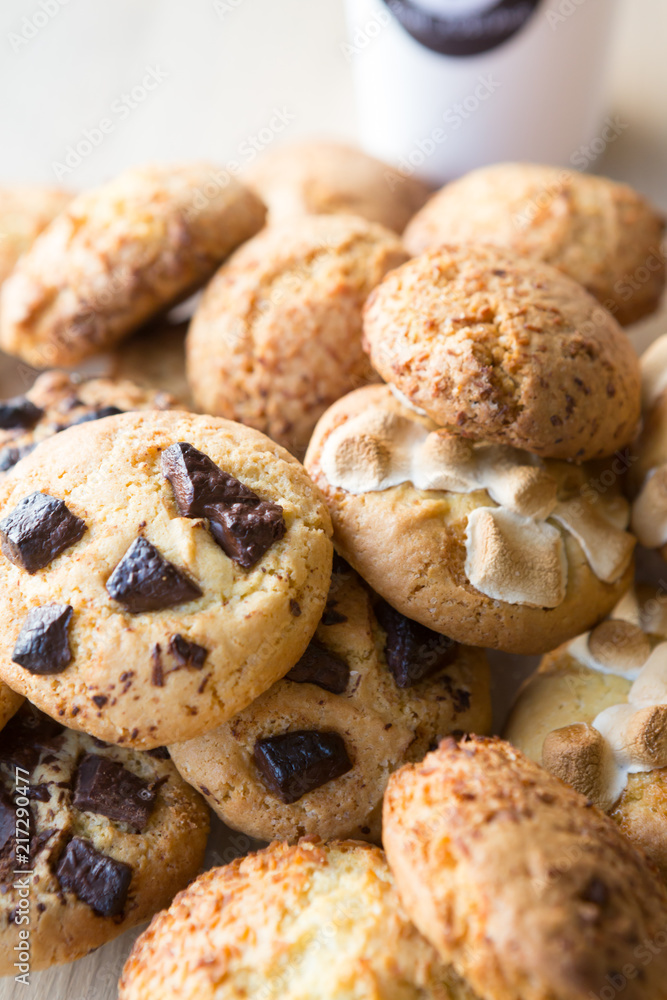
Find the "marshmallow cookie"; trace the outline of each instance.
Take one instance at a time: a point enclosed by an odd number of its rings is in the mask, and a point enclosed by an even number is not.
[[[362,219],[348,216],[309,216],[268,229],[242,247],[220,270],[207,288],[189,330],[187,340],[188,377],[197,408],[254,426],[301,458],[318,419],[330,404],[352,389],[377,379],[361,346],[362,308],[368,294],[389,271],[408,258],[396,234]]]
[[[665,258],[661,248],[664,219],[644,198],[628,186],[603,177],[534,164],[504,163],[475,170],[437,192],[413,219],[404,233],[406,247],[416,255],[450,242],[490,243],[549,263],[582,284],[625,326],[656,310],[665,284]]]
[[[388,275],[369,298],[364,311],[364,339],[375,369],[389,382],[440,425],[449,427],[459,435],[512,445],[541,456],[578,461],[608,456],[633,441],[640,416],[640,364],[629,340],[612,316],[575,282],[549,265],[493,247],[461,245],[444,247],[409,262]]]
[[[667,333],[656,340],[643,354],[641,360],[642,384],[642,401],[644,416],[642,431],[634,449],[635,461],[630,470],[628,480],[630,493],[633,498],[631,527],[641,544],[647,548],[656,549],[667,559]]]
[[[274,225],[299,216],[317,214],[354,214],[400,233],[408,221],[427,199],[430,191],[423,183],[368,155],[358,149],[332,142],[309,142],[284,145],[264,153],[243,175],[243,180],[258,193],[268,207],[270,224]]]
[[[209,811],[199,795],[181,779],[164,750],[148,754],[106,745],[88,736],[67,729],[26,703],[0,735],[0,975],[17,975],[15,964],[24,948],[29,954],[25,963],[31,972],[77,959],[151,917],[196,876],[202,865],[209,828]]]
[[[35,448],[39,442],[75,425],[128,411],[151,409],[161,410],[176,407],[176,400],[166,392],[141,388],[130,381],[101,378],[81,378],[58,370],[41,374],[27,394],[0,402],[0,478]]]
[[[562,462],[547,461],[511,447],[471,441],[453,435],[400,402],[388,386],[369,386],[336,402],[319,422],[306,457],[306,468],[323,492],[333,519],[336,544],[341,554],[379,594],[403,614],[460,642],[520,653],[545,652],[608,615],[632,580],[634,538],[625,531],[629,506],[614,485],[598,492],[591,485],[591,469]]]
[[[184,778],[199,789],[226,824],[261,840],[296,839],[303,834],[316,834],[326,839],[345,836],[380,841],[381,802],[389,774],[405,762],[419,760],[439,738],[453,731],[484,733],[490,730],[491,712],[488,665],[483,650],[458,646],[447,638],[409,620],[370,593],[343,560],[336,560],[327,606],[316,633],[304,655],[278,683],[225,725],[196,739],[170,746],[171,757]]]
[[[37,186],[0,187],[0,285],[8,277],[20,257],[32,244],[37,236],[65,207],[73,197],[71,193],[62,189]]]
[[[512,711],[505,733],[507,739],[608,812],[632,841],[641,846],[667,880],[667,641],[626,621],[614,617],[546,656],[535,675],[525,684]]]
[[[407,765],[390,778],[384,806],[383,840],[401,901],[417,927],[478,997],[488,1000],[582,1000],[620,996],[627,1000],[664,1000],[667,996],[667,891],[640,850],[636,849],[609,819],[581,796],[503,741],[474,738],[457,742],[450,736],[420,764]]]
[[[37,238],[1,288],[0,347],[39,368],[74,365],[86,357],[112,347],[149,318],[201,287],[233,248],[262,228],[266,209],[256,196],[226,174],[222,184],[213,165],[197,163],[178,166],[147,166],[129,169],[104,186],[77,196]]]
[[[283,1000],[380,1000],[464,1000],[464,994],[450,992],[450,972],[438,959],[435,951],[410,923],[399,901],[384,854],[377,848],[350,840],[325,844],[307,837],[294,846],[280,843],[204,874],[157,917],[137,941],[122,973],[118,1000],[233,1000],[279,996]]]
[[[51,716],[106,741],[144,749],[194,737],[225,722],[285,674],[305,650],[324,609],[330,581],[332,553],[330,518],[318,492],[297,460],[256,431],[219,419],[174,411],[145,411],[112,416],[74,426],[39,445],[0,485],[0,677]]]

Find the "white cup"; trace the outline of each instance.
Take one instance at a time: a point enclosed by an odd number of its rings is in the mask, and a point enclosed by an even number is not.
[[[436,185],[478,166],[508,160],[530,161],[566,166],[586,166],[591,160],[590,147],[604,126],[606,59],[617,0],[346,0],[349,42],[344,51],[354,68],[362,146],[370,153]]]

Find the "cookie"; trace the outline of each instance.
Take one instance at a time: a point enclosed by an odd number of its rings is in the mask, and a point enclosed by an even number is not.
[[[175,166],[151,165],[129,169],[105,185],[77,196],[35,241],[1,289],[0,347],[39,368],[76,365],[82,359],[110,348],[151,317],[204,284],[219,264],[237,245],[257,232],[264,222],[265,208],[256,196],[227,175],[223,183],[217,178],[215,166],[198,163]]]
[[[544,460],[509,447],[469,441],[453,435],[401,403],[387,385],[360,389],[334,404],[317,425],[305,461],[310,475],[323,492],[333,518],[336,547],[370,585],[403,614],[460,642],[520,653],[544,652],[591,626],[612,609],[632,580],[634,538],[625,529],[629,507],[619,491],[617,474],[608,478],[590,467]]]
[[[475,170],[437,192],[411,221],[404,234],[407,247],[415,255],[450,242],[490,243],[547,262],[583,285],[625,326],[655,311],[665,286],[665,258],[661,248],[664,220],[643,197],[627,185],[602,177],[551,167],[521,163],[504,163]]]
[[[439,738],[453,731],[488,733],[491,723],[488,663],[484,651],[462,646],[407,619],[370,593],[351,569],[338,560],[323,618],[305,653],[285,677],[225,725],[197,739],[170,746],[172,759],[185,779],[199,789],[226,824],[260,840],[291,839],[315,833],[325,839],[349,836],[380,842],[381,804],[389,773],[408,761],[418,761]]]
[[[389,270],[408,259],[397,237],[383,228],[350,216],[310,217],[270,228],[242,247],[210,282],[192,322],[187,339],[188,377],[197,408],[254,426],[301,458],[316,422],[328,405],[352,389],[377,378],[361,346],[361,310],[368,294]]]
[[[29,391],[24,395],[0,401],[0,479],[42,441],[72,426],[127,411],[150,409],[162,410],[176,407],[176,400],[165,391],[143,389],[129,381],[104,378],[83,378],[60,371],[50,371],[39,376]]]
[[[73,961],[146,920],[163,907],[196,876],[202,865],[209,828],[209,811],[199,795],[182,780],[165,752],[152,755],[107,745],[84,734],[69,730],[26,704],[0,734],[0,939],[2,943],[0,975],[15,975]]]
[[[109,357],[109,375],[117,379],[128,379],[143,387],[166,391],[184,404],[184,408],[191,408],[191,398],[185,370],[185,338],[190,321],[172,322],[163,318],[148,325],[136,334],[124,341]]]
[[[325,843],[308,838],[291,847],[281,842],[203,875],[175,900],[170,909],[157,916],[135,945],[122,974],[118,1000],[163,1000],[177,996],[183,1000],[230,1000],[242,997],[280,996],[282,1000],[347,1000],[352,997],[396,1000],[449,1000],[456,995],[447,990],[449,975],[431,947],[405,918],[384,855],[378,848],[352,841]]]
[[[588,797],[611,816],[629,838],[643,849],[667,881],[667,641],[643,631],[638,625],[614,617],[546,656],[535,674],[525,683],[508,721],[505,737],[529,756]]]
[[[224,420],[174,411],[146,411],[113,416],[72,427],[37,447],[0,486],[0,677],[48,714],[108,742],[144,749],[194,737],[219,725],[245,707],[285,673],[306,648],[324,609],[331,572],[330,520],[320,496],[297,461],[259,433]]]
[[[243,174],[243,180],[258,193],[267,206],[271,225],[304,215],[354,214],[400,233],[409,220],[428,198],[429,190],[426,185],[355,148],[332,142],[310,142],[283,146],[265,153]]]
[[[5,684],[0,681],[0,731],[16,713],[21,706],[24,700],[22,696],[13,691]]]
[[[398,891],[409,917],[478,996],[495,1000],[579,1000],[616,996],[620,991],[625,1000],[663,1000],[667,994],[667,892],[644,857],[602,812],[505,742],[475,737],[458,743],[449,737],[420,764],[408,765],[391,776],[384,807],[384,842]]]
[[[629,492],[633,499],[631,527],[641,544],[647,548],[658,550],[667,559],[667,335],[662,335],[644,353],[641,358],[643,422],[642,430],[633,450],[633,461],[628,478]]]
[[[61,189],[37,186],[0,187],[0,285],[9,276],[19,258],[31,245],[37,236],[72,199],[72,193]]]
[[[369,297],[364,314],[364,342],[376,370],[389,382],[439,424],[454,429],[457,434],[512,445],[545,457],[580,461],[610,455],[633,440],[640,416],[640,367],[632,345],[612,316],[575,282],[546,264],[491,247],[463,245],[444,247],[408,262],[387,277]]]

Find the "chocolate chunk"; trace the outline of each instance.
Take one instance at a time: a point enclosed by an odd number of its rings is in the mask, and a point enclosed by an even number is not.
[[[132,877],[132,868],[96,850],[90,841],[75,836],[68,844],[58,863],[55,873],[63,891],[71,891],[99,916],[112,917],[121,914],[126,902]]]
[[[161,652],[161,646],[158,642],[153,648],[151,655],[152,662],[151,681],[152,685],[158,687],[164,687],[164,667]]]
[[[16,830],[16,808],[10,795],[4,787],[0,785],[0,852],[3,852],[14,837]]]
[[[106,588],[111,598],[124,605],[133,614],[165,608],[202,597],[202,590],[183,573],[161,555],[157,548],[140,535],[132,544],[107,581]]]
[[[303,730],[257,740],[254,747],[254,759],[263,782],[269,790],[286,804],[291,804],[309,792],[348,772],[352,766],[343,738],[338,733]]]
[[[399,688],[407,688],[445,667],[452,662],[456,654],[457,644],[450,638],[435,632],[420,624],[405,617],[384,601],[379,601],[375,609],[376,617],[387,634],[385,648],[387,663]]]
[[[270,501],[262,500],[256,493],[216,465],[209,457],[186,442],[181,442],[166,449],[162,457],[162,472],[171,485],[179,512],[184,517],[201,517],[209,519],[212,536],[227,555],[244,568],[251,568],[276,541],[284,536],[286,529],[282,507]]]
[[[72,656],[69,644],[68,631],[73,612],[72,606],[66,605],[51,604],[31,609],[18,636],[11,659],[34,674],[50,675],[62,672],[70,663]]]
[[[13,767],[17,766],[32,771],[37,765],[43,752],[47,751],[52,752],[58,748],[64,729],[62,725],[39,711],[26,701],[0,732],[0,763],[8,764]]]
[[[12,468],[23,458],[33,451],[37,443],[30,443],[20,446],[8,446],[0,449],[0,472],[7,471]]]
[[[117,415],[125,412],[117,407],[111,405],[93,408],[72,420],[68,426],[75,426],[86,422],[90,422],[110,416]]]
[[[321,617],[321,624],[328,626],[344,623],[348,620],[347,616],[337,611],[335,608],[336,600],[329,600]]]
[[[162,746],[146,751],[147,754],[157,759],[161,759],[166,760],[170,759],[170,755],[168,750],[166,746]]]
[[[289,602],[290,613],[295,617],[300,617],[302,612],[301,607],[298,601],[292,598]]]
[[[19,428],[32,429],[43,415],[44,411],[35,405],[24,396],[20,396],[0,402],[0,429],[6,430]]]
[[[23,498],[17,505],[0,523],[0,536],[3,553],[11,562],[32,574],[46,566],[62,552],[80,539],[86,530],[85,521],[73,514],[62,500],[40,492],[35,492]]]
[[[75,807],[81,810],[99,813],[113,820],[125,823],[140,833],[145,828],[152,813],[156,796],[156,790],[121,764],[108,758],[90,753],[83,757],[77,770],[73,803]]]
[[[180,666],[192,668],[197,670],[201,670],[208,655],[208,649],[186,639],[181,634],[176,634],[171,637],[169,644],[169,651]]]
[[[108,700],[108,696],[102,695],[96,695],[92,697],[92,700],[97,707],[101,709],[107,704]]]
[[[285,679],[300,683],[311,683],[335,694],[341,694],[346,690],[351,670],[345,661],[318,643],[312,640],[301,658],[287,674]]]

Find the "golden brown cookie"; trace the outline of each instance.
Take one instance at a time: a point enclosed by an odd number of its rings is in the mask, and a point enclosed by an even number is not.
[[[611,315],[571,279],[545,264],[492,247],[453,244],[425,254],[390,273],[371,295],[364,311],[364,341],[376,371],[439,424],[453,429],[457,434],[511,445],[546,457],[581,460],[610,455],[633,440],[641,412],[639,363],[631,343]]]
[[[266,230],[239,250],[208,285],[187,337],[188,377],[197,408],[257,427],[301,458],[318,418],[335,399],[376,377],[361,347],[361,311],[367,296],[388,271],[408,258],[397,237],[382,227],[350,216],[311,216]]]
[[[224,420],[175,411],[146,411],[112,416],[72,427],[39,445],[0,485],[0,677],[50,715],[106,741],[143,749],[194,737],[225,722],[278,680],[303,653],[324,610],[331,572],[330,520],[320,495],[296,459],[257,432]]]
[[[450,242],[490,243],[549,263],[582,284],[625,326],[656,310],[665,284],[665,258],[661,248],[664,220],[652,206],[632,188],[606,178],[553,167],[521,163],[504,163],[475,170],[437,192],[413,219],[405,231],[406,246],[415,255]]]
[[[629,506],[620,494],[617,475],[607,478],[594,467],[544,460],[509,447],[469,441],[451,434],[402,404],[387,386],[368,386],[335,403],[318,423],[305,460],[307,469],[323,493],[333,519],[336,547],[368,583],[401,613],[460,642],[520,653],[546,652],[595,623],[609,613],[631,583],[634,539],[626,530]]]
[[[449,974],[432,949],[405,917],[382,851],[354,840],[324,844],[316,839],[303,839],[295,846],[279,843],[203,875],[175,900],[171,907],[156,917],[135,945],[122,974],[118,1000],[234,1000],[278,996],[283,1000],[371,1000],[454,1000],[448,989]]]
[[[70,192],[57,188],[34,186],[0,187],[0,284],[8,277],[19,258],[32,244],[37,236],[65,207],[73,196]]]
[[[5,684],[0,681],[0,731],[16,713],[21,706],[24,700],[22,696],[13,691]]]
[[[153,315],[180,300],[205,283],[219,264],[237,245],[257,232],[264,222],[265,208],[255,195],[232,178],[216,179],[216,168],[212,164],[198,163],[177,166],[146,166],[129,169],[102,187],[80,194],[37,238],[3,286],[0,301],[0,347],[37,367],[72,366],[84,358],[113,346]]]
[[[644,850],[667,881],[667,641],[643,631],[638,625],[615,617],[546,656],[538,669],[521,690],[505,730],[505,737],[517,747],[607,811],[631,840]]]
[[[380,842],[381,804],[389,774],[405,762],[419,760],[438,739],[453,731],[484,733],[490,731],[491,715],[488,665],[484,651],[462,646],[405,618],[369,592],[347,564],[337,560],[325,613],[305,654],[280,681],[225,725],[199,738],[170,746],[171,756],[184,778],[199,789],[227,825],[261,840],[296,838],[313,833],[325,839],[348,836]]]
[[[402,232],[407,222],[428,198],[429,190],[423,183],[370,156],[355,148],[332,142],[309,142],[282,146],[265,153],[243,174],[243,180],[258,193],[267,206],[271,225],[305,214],[353,214],[381,224],[398,233]]]
[[[144,389],[129,381],[105,378],[85,378],[59,371],[50,371],[39,376],[29,391],[23,395],[0,402],[0,479],[43,440],[63,431],[68,427],[127,411],[151,409],[162,410],[176,407],[176,400],[165,391]]]
[[[472,737],[459,743],[449,737],[420,764],[408,765],[390,778],[384,809],[384,842],[401,899],[413,922],[480,997],[498,1000],[581,1000],[620,995],[627,1000],[664,1000],[667,993],[667,892],[644,857],[606,816],[579,795],[503,741]]]
[[[202,866],[209,828],[209,811],[200,796],[182,780],[164,750],[151,754],[114,747],[67,729],[26,703],[0,734],[0,815],[3,821],[0,842],[0,976],[28,973],[80,958],[129,929],[148,920],[195,877]]]
[[[667,335],[662,335],[641,356],[643,423],[641,433],[633,449],[633,463],[629,472],[629,492],[633,498],[632,529],[643,547],[659,550],[663,558],[667,558]]]

